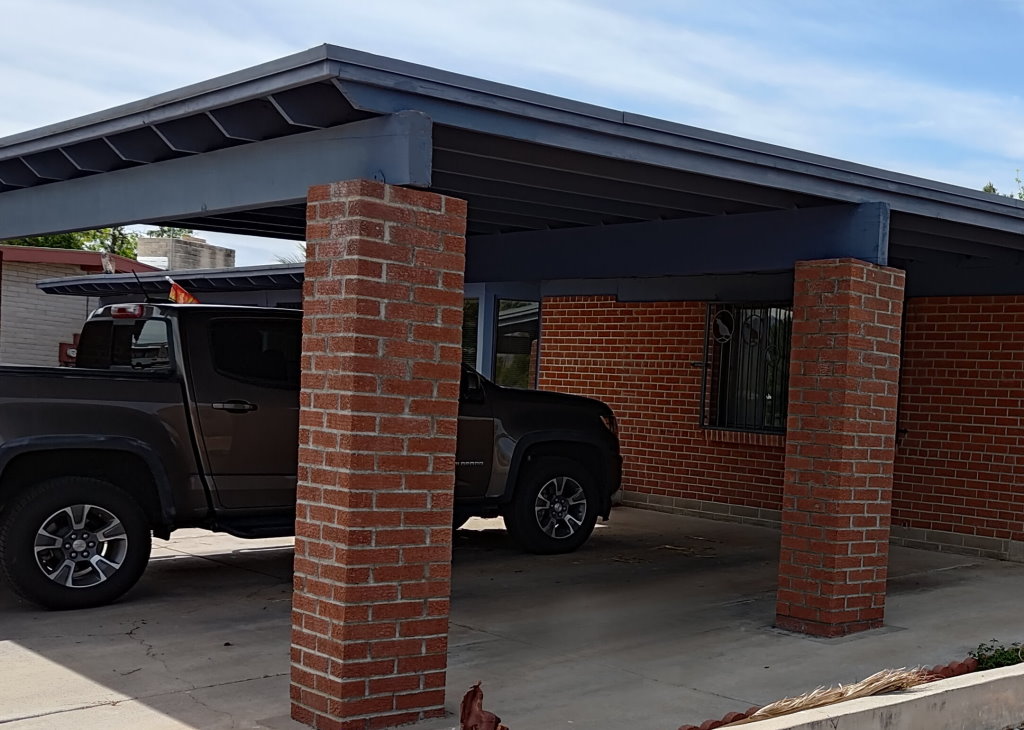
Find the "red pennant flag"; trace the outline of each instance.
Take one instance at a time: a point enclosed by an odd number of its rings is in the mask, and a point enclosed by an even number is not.
[[[169,294],[169,299],[174,302],[181,304],[200,304],[199,300],[195,297],[183,287],[175,282],[169,277],[165,277],[171,286]]]

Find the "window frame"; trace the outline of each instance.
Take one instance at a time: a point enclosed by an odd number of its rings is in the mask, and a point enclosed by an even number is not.
[[[492,325],[491,371],[490,380],[501,387],[508,387],[520,389],[536,390],[539,377],[543,300],[537,297],[523,297],[496,295],[493,301]],[[500,351],[501,338],[501,318],[503,301],[521,305],[536,305],[536,334],[531,340],[531,345],[525,353],[505,352]],[[500,382],[502,368],[499,364],[499,359],[503,356],[514,356],[516,355],[526,355],[528,359],[526,367],[523,371],[526,377],[526,384],[508,384]],[[530,352],[535,352],[531,366]]]
[[[785,435],[787,428],[789,392],[789,374],[791,362],[792,342],[793,307],[791,301],[768,301],[764,302],[735,301],[731,302],[707,302],[705,309],[703,360],[699,363],[702,373],[701,378],[699,424],[705,430],[772,435]],[[780,425],[769,425],[765,423],[768,409],[762,409],[756,421],[739,423],[729,417],[730,408],[721,406],[723,375],[733,382],[726,385],[727,389],[743,383],[744,375],[737,376],[729,370],[736,366],[733,355],[729,354],[729,362],[723,364],[721,351],[715,358],[713,351],[715,337],[713,326],[719,313],[727,310],[731,312],[734,320],[740,320],[737,312],[750,311],[770,316],[772,310],[782,310],[788,313],[788,320],[784,326],[784,346],[778,357],[782,367],[778,376],[781,381],[775,392],[782,404],[781,412],[776,408],[773,412]],[[761,390],[754,392],[766,401],[772,390],[767,376],[761,382]],[[760,358],[765,361],[769,355],[763,354]],[[766,363],[757,362],[756,367]]]
[[[108,364],[104,367],[79,364],[79,357],[76,353],[75,369],[97,370],[125,375],[158,375],[163,376],[174,375],[177,371],[177,357],[174,336],[175,332],[171,320],[165,317],[145,317],[137,319],[117,319],[99,318],[87,321],[83,327],[83,333],[86,327],[105,327],[109,329],[100,340],[106,343],[106,357]],[[120,364],[114,362],[115,346],[118,329],[126,330],[141,325],[143,330],[152,322],[160,322],[166,333],[167,360],[165,364],[149,367],[136,367],[134,363]]]
[[[229,380],[259,387],[296,391],[301,390],[301,371],[302,327],[301,320],[295,320],[284,317],[271,317],[219,316],[210,319],[207,325],[207,336],[209,351],[209,366],[219,376]],[[220,326],[228,326],[232,323],[240,322],[257,323],[257,325],[297,322],[299,341],[299,380],[293,384],[290,380],[282,380],[271,378],[263,378],[256,376],[245,376],[223,368],[223,363],[218,363],[215,332]]]

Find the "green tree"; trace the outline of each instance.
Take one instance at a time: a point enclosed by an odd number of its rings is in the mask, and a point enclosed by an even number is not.
[[[165,226],[161,226],[156,229],[151,229],[146,231],[146,236],[151,237],[180,238],[191,235],[195,232],[191,229]]]
[[[1013,193],[1001,193],[991,181],[987,182],[985,186],[982,189],[983,192],[1024,200],[1024,180],[1021,176],[1021,172],[1018,168],[1015,178],[1015,181],[1018,187],[1017,191]]]
[[[84,250],[92,240],[89,236],[89,232],[71,232],[33,237],[22,237],[0,241],[0,244],[5,245]]]
[[[285,255],[280,255],[274,256],[278,263],[285,264],[296,264],[305,263],[307,255],[305,242],[295,243],[295,251],[293,254]]]
[[[89,239],[84,248],[87,250],[102,251],[132,259],[136,258],[139,233],[125,230],[124,226],[119,226],[83,232]]]
[[[77,250],[104,251],[129,258],[136,258],[138,234],[127,230],[123,226],[75,232],[9,239],[1,242],[4,245],[28,246]]]

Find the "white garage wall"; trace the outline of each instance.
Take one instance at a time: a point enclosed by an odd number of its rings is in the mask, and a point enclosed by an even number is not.
[[[59,342],[70,342],[75,334],[79,333],[86,318],[95,306],[96,300],[92,298],[46,295],[35,287],[36,281],[47,278],[82,275],[82,269],[76,265],[4,262],[0,276],[0,363],[57,366],[59,362]]]

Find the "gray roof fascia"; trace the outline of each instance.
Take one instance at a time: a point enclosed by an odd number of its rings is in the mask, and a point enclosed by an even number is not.
[[[335,46],[327,46],[328,56],[340,64],[337,83],[354,107],[373,113],[389,113],[413,107],[429,115],[435,123],[570,148],[586,152],[747,181],[852,203],[885,202],[897,211],[952,220],[1015,233],[1024,233],[1024,202],[949,184],[640,115],[623,112]]]
[[[131,274],[97,274],[46,279],[36,282],[36,287],[46,293],[85,296],[100,294],[123,294],[138,293],[140,281],[146,294],[167,288],[167,276],[188,289],[198,292],[209,291],[236,291],[278,289],[301,289],[304,272],[304,263],[292,264],[277,264],[236,268],[159,271],[139,273],[137,277]]]
[[[321,46],[252,67],[98,112],[0,138],[0,159],[14,158],[176,119],[292,88],[331,79],[336,76],[336,64],[327,59],[325,47]]]
[[[430,120],[420,112],[408,111],[220,150],[109,172],[101,179],[91,176],[0,193],[0,239],[88,229],[138,222],[155,222],[185,218],[200,213],[214,214],[305,202],[309,186],[353,178],[383,179],[395,184],[428,187],[431,181],[432,127]]]
[[[942,219],[1018,234],[1024,232],[1024,202],[859,164],[589,104],[332,45],[323,45],[291,56],[101,112],[0,139],[0,159],[26,155],[188,115],[294,87],[331,79],[356,108],[370,113],[388,114],[412,109],[429,115],[437,124],[552,145],[587,153],[721,177],[848,202],[886,202],[893,211]]]

